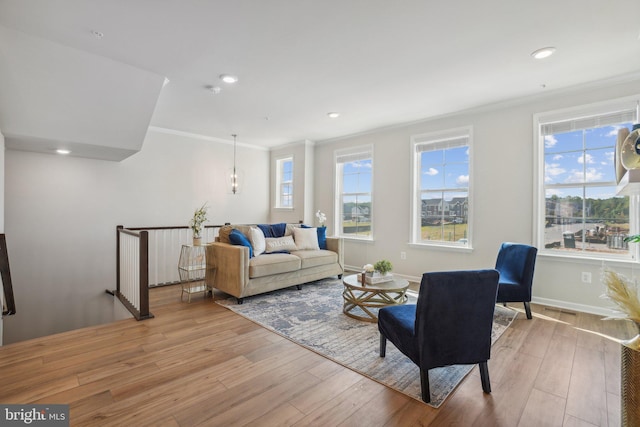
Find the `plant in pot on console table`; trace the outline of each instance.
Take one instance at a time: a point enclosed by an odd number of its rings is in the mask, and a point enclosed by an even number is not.
[[[380,260],[374,264],[374,270],[383,276],[387,275],[387,273],[391,272],[393,267],[390,261],[386,260]]]
[[[201,243],[202,231],[204,222],[208,220],[206,216],[208,208],[205,203],[199,208],[195,210],[193,217],[190,221],[189,225],[193,232],[193,245],[200,245]]]

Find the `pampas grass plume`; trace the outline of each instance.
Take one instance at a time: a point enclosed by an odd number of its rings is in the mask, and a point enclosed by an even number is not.
[[[610,299],[618,306],[620,315],[607,317],[606,319],[628,319],[640,324],[640,298],[638,295],[638,286],[623,275],[607,269],[603,270],[602,280],[606,287],[605,295],[603,297]]]

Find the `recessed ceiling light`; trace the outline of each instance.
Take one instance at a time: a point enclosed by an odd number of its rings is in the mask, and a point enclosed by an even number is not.
[[[59,154],[66,155],[66,154],[70,154],[71,152],[70,150],[64,149],[58,149],[55,151]]]
[[[556,47],[547,47],[539,49],[531,53],[531,56],[536,59],[541,59],[546,58],[550,56],[556,51]]]
[[[238,77],[233,75],[223,74],[221,76],[220,74],[220,79],[226,83],[230,84],[235,83],[238,81]]]
[[[340,115],[340,113],[336,112],[331,112],[327,113],[327,115],[329,118],[338,118]]]

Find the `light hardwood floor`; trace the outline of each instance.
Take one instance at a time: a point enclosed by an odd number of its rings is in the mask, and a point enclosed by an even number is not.
[[[477,368],[466,378],[440,409],[434,409],[311,352],[217,305],[209,298],[194,297],[190,304],[180,302],[180,288],[173,286],[153,290],[151,296],[154,319],[144,321],[126,320],[17,343],[0,348],[0,403],[70,403],[71,426],[224,426],[239,425],[262,426],[411,426],[415,425],[502,426],[618,426],[620,414],[620,347],[614,338],[629,338],[633,333],[631,326],[619,321],[602,321],[600,317],[581,313],[570,313],[533,305],[534,320],[526,320],[521,304],[510,305],[520,311],[518,317],[493,347],[489,366],[492,394],[483,394]]]

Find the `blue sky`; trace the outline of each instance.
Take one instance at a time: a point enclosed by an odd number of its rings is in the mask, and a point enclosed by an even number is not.
[[[586,197],[597,198],[609,198],[615,196],[615,170],[614,159],[618,130],[623,126],[606,126],[600,128],[581,130],[545,136],[545,185],[559,184],[606,183],[613,183],[613,187],[588,188]],[[556,195],[560,197],[571,196],[582,196],[582,188],[547,188],[546,196]],[[630,122],[625,127],[631,128]]]

